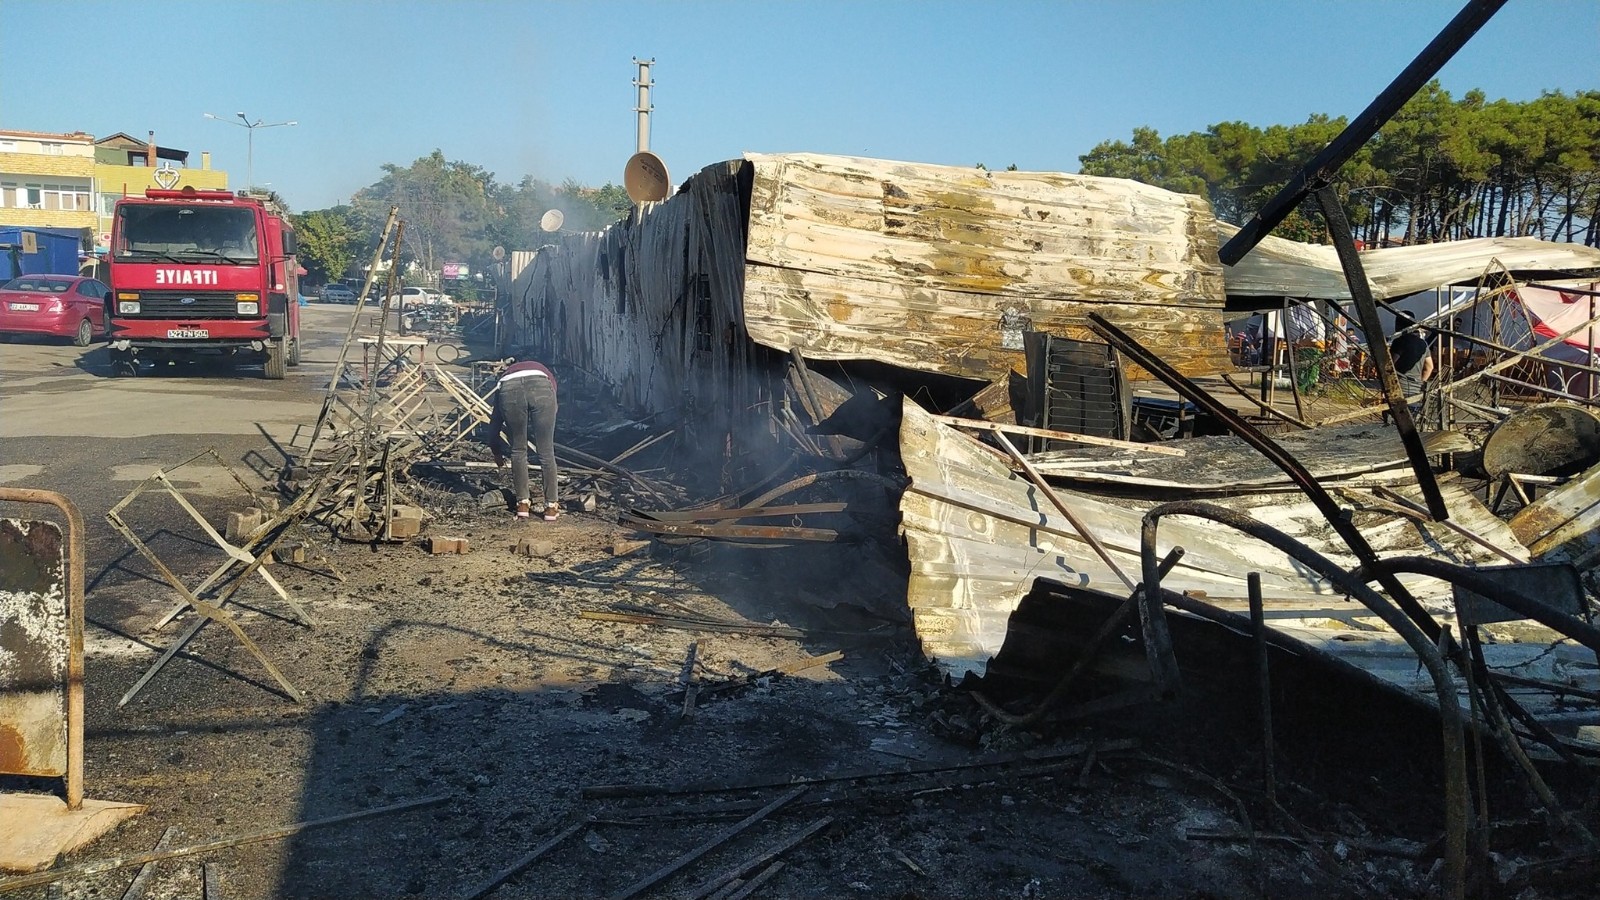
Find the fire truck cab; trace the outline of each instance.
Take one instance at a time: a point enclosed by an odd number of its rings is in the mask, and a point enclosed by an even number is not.
[[[225,191],[198,191],[190,187],[179,190],[148,190],[144,196],[122,197],[115,206],[107,268],[111,356],[116,374],[136,374],[142,362],[173,362],[206,354],[231,356],[240,361],[259,362],[267,379],[281,379],[300,359],[296,238],[282,211],[255,197],[241,196]]]

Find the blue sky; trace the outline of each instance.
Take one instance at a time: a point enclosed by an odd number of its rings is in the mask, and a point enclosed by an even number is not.
[[[1315,112],[1352,116],[1367,104],[1459,10],[1465,0],[1297,2],[1293,0],[853,2],[484,2],[307,0],[200,2],[0,0],[0,129],[144,134],[152,128],[163,146],[209,151],[237,188],[245,183],[247,130],[202,118],[205,112],[299,125],[255,131],[254,173],[299,211],[333,205],[379,177],[383,162],[406,163],[437,148],[514,183],[526,174],[551,182],[616,183],[635,143],[633,56],[656,59],[652,145],[678,182],[701,167],[746,152],[823,152],[937,163],[1071,172],[1094,144],[1147,124],[1167,136],[1237,119],[1261,126],[1299,122]],[[1454,96],[1476,86],[1493,98],[1531,99],[1544,90],[1600,89],[1600,4],[1590,0],[1512,0],[1440,74]]]

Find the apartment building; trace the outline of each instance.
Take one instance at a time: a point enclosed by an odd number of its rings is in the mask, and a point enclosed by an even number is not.
[[[95,168],[93,136],[82,132],[58,133],[0,130],[0,225],[80,228],[93,229],[97,222],[94,208]]]
[[[152,141],[140,140],[122,131],[93,141],[96,225],[97,236],[109,233],[115,200],[126,195],[139,195],[149,188],[181,189],[192,186],[197,190],[228,190],[227,172],[211,169],[210,151],[201,151],[199,168],[189,168],[190,151],[157,145]],[[105,243],[106,237],[98,237],[97,244]]]
[[[103,251],[108,243],[114,202],[120,197],[158,187],[227,190],[227,172],[211,169],[209,152],[201,152],[199,168],[189,168],[190,152],[157,145],[122,132],[98,139],[84,132],[60,133],[0,130],[0,226],[80,228],[93,235],[93,246]]]

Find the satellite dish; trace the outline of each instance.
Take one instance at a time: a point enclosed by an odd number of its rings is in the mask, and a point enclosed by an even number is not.
[[[552,209],[543,214],[539,223],[542,230],[546,232],[553,233],[559,231],[564,221],[564,214],[558,209]]]
[[[664,200],[668,195],[671,186],[666,164],[655,154],[647,150],[636,152],[627,162],[624,171],[624,186],[627,193],[634,202],[639,203]]]
[[[504,259],[506,254],[504,247],[496,245],[492,251],[492,258],[497,261],[500,261]]]

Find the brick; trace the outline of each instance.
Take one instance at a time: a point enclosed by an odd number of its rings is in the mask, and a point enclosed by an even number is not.
[[[403,505],[395,505],[393,509],[393,514],[389,524],[389,539],[406,539],[418,536],[422,528],[424,516],[423,510],[418,507]]]
[[[510,553],[526,557],[548,557],[554,552],[555,546],[554,542],[546,539],[537,539],[524,537],[509,546]]]
[[[453,554],[465,554],[468,550],[467,538],[454,536],[430,536],[427,541],[427,547],[432,555]]]
[[[258,508],[251,507],[243,510],[232,511],[228,514],[224,537],[230,544],[240,544],[265,521],[263,511]]]

